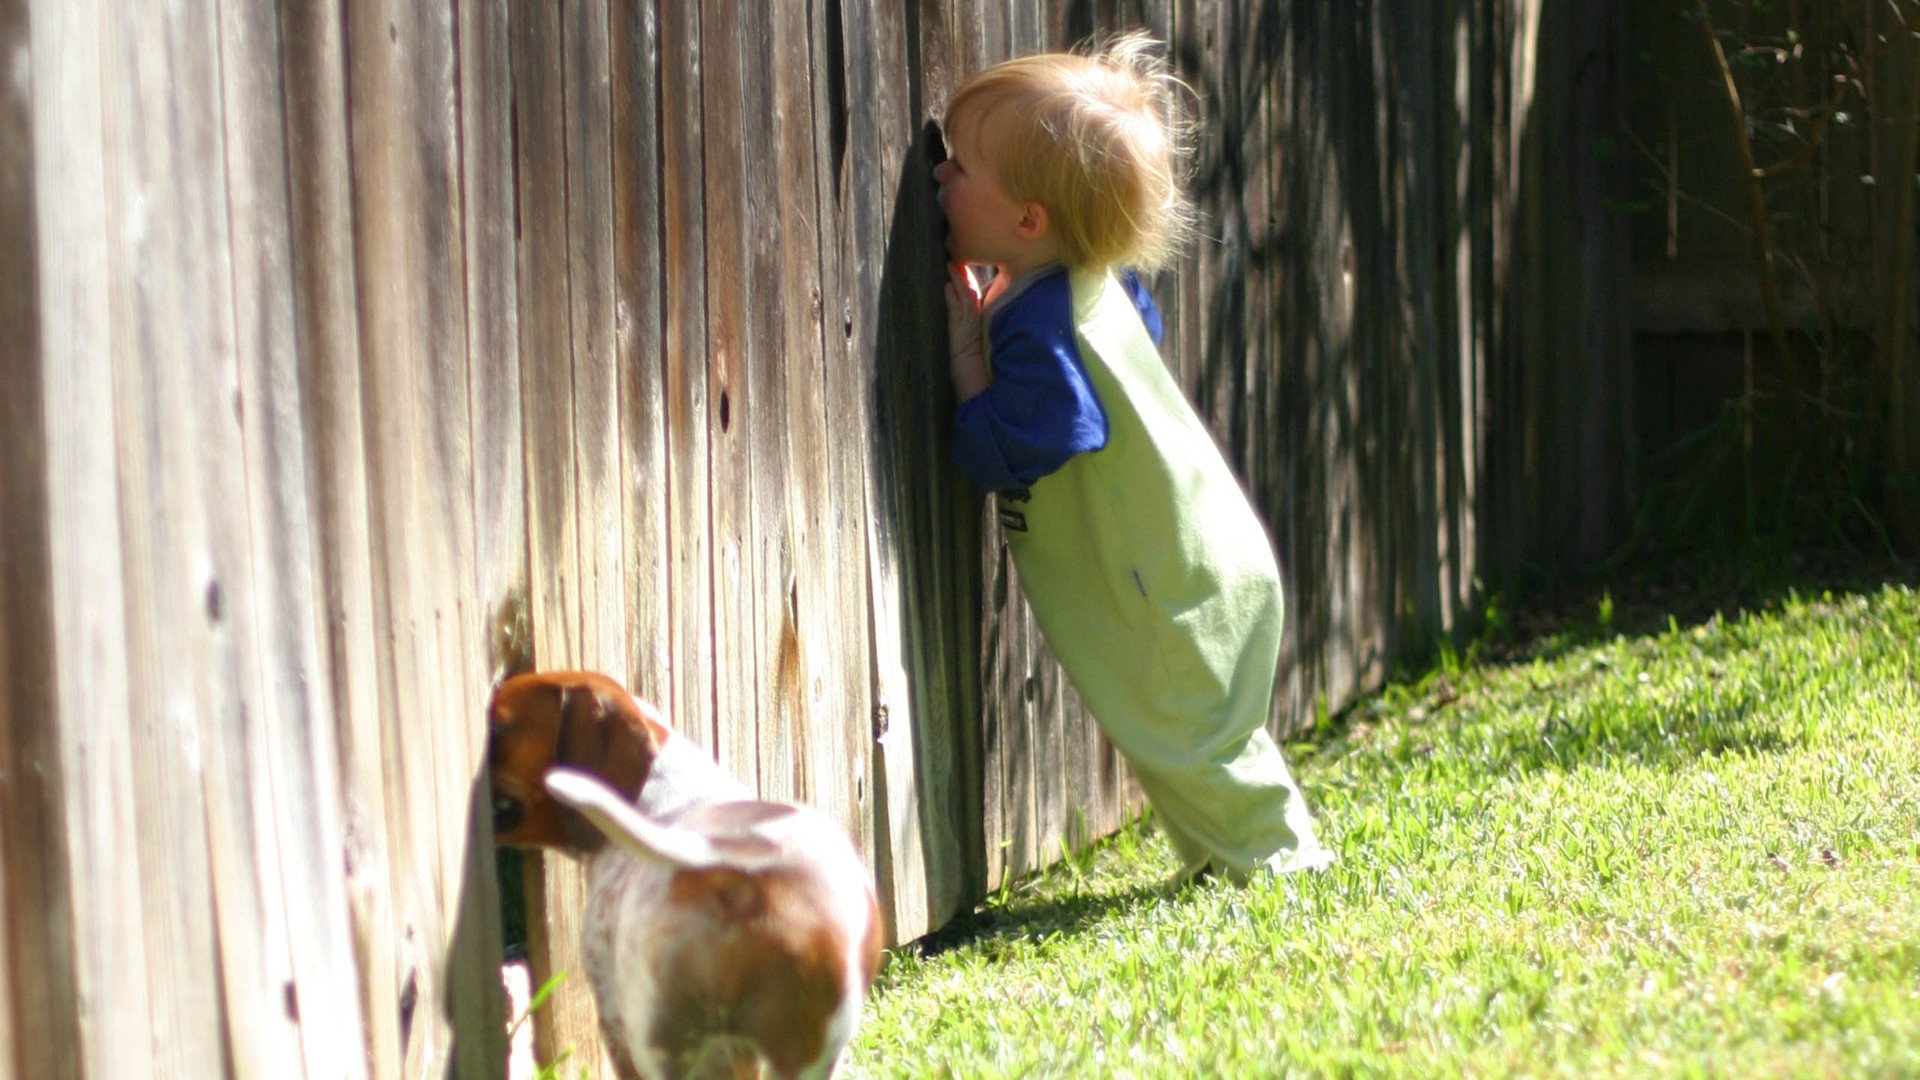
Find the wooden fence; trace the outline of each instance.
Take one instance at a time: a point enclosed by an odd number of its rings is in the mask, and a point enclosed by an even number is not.
[[[500,1074],[499,908],[481,772],[481,708],[493,679],[509,666],[595,666],[627,681],[763,793],[815,802],[847,822],[872,860],[895,938],[926,932],[1006,878],[1126,819],[1139,799],[1040,643],[982,499],[949,464],[937,215],[930,180],[945,95],[982,63],[1128,24],[1157,30],[1199,92],[1198,189],[1209,236],[1156,287],[1168,312],[1167,352],[1273,524],[1291,599],[1276,726],[1309,724],[1464,624],[1484,591],[1597,547],[1620,500],[1619,232],[1603,209],[1613,170],[1596,144],[1614,105],[1618,14],[1537,0],[1194,0],[907,3],[900,0],[468,0],[464,3],[0,0],[0,539],[0,929],[0,1072],[39,1077]],[[528,898],[536,967],[569,969],[579,874],[550,859]],[[541,1026],[542,1045],[598,1060],[584,984],[571,979]]]

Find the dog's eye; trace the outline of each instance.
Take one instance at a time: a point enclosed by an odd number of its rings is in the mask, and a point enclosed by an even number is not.
[[[496,795],[493,800],[494,830],[496,834],[510,831],[519,825],[523,817],[524,809],[520,800],[506,795]]]

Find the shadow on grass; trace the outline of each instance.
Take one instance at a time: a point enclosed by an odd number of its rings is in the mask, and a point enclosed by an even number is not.
[[[1030,900],[1012,899],[1005,903],[963,912],[941,929],[914,942],[912,946],[920,957],[931,957],[960,948],[987,945],[998,942],[1038,942],[1056,935],[1074,933],[1110,915],[1183,895],[1186,890],[1173,888],[1163,883],[1150,882],[1115,891],[1081,893],[1063,897],[1035,897]]]
[[[1325,763],[1344,758],[1374,758],[1380,771],[1403,771],[1432,765],[1444,770],[1463,769],[1489,777],[1546,771],[1571,772],[1579,769],[1633,767],[1676,770],[1709,757],[1777,754],[1799,744],[1801,739],[1770,716],[1751,686],[1732,692],[1692,689],[1675,702],[1596,697],[1592,681],[1619,677],[1603,659],[1591,667],[1534,688],[1527,711],[1543,718],[1531,723],[1504,722],[1472,708],[1454,710],[1455,692],[1444,677],[1425,684],[1423,701],[1413,706],[1381,706],[1378,698],[1361,703],[1319,731],[1288,744],[1289,755]],[[1392,735],[1375,738],[1375,717],[1385,715]],[[1310,802],[1315,799],[1312,770],[1303,774]],[[1738,650],[1738,642],[1728,642],[1724,651]]]
[[[1507,731],[1488,749],[1487,768],[1494,773],[1576,770],[1588,766],[1628,765],[1666,769],[1678,768],[1711,756],[1772,754],[1785,750],[1797,742],[1757,715],[1756,703],[1748,694],[1665,712],[1654,709],[1610,710],[1601,705],[1567,712],[1555,711],[1537,727]]]
[[[1850,551],[1817,549],[1784,553],[1762,550],[1733,554],[1699,553],[1617,571],[1606,580],[1576,580],[1529,598],[1525,608],[1503,632],[1492,634],[1482,651],[1482,660],[1497,663],[1549,660],[1620,636],[1635,637],[1661,633],[1672,623],[1685,627],[1701,624],[1714,617],[1779,610],[1792,596],[1872,593],[1887,585],[1920,586],[1920,563]]]

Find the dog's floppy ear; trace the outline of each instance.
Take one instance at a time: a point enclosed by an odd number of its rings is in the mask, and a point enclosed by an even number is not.
[[[556,680],[560,721],[554,763],[578,768],[598,776],[629,801],[636,797],[668,732],[655,713],[605,676],[583,674],[577,678]]]
[[[593,671],[564,671],[513,676],[498,686],[489,704],[489,758],[496,840],[508,846],[553,847],[579,854],[597,850],[605,841],[603,835],[581,816],[550,798],[542,783],[547,770],[557,764],[593,773],[631,801],[646,781],[653,759],[670,732],[655,709],[634,699],[614,680]]]

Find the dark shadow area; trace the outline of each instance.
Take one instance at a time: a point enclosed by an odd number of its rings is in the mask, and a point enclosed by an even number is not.
[[[931,957],[960,948],[988,945],[998,942],[1037,942],[1056,935],[1076,933],[1109,916],[1178,897],[1193,886],[1178,888],[1149,883],[1114,892],[1092,892],[1061,898],[1038,899],[1030,902],[1014,900],[1001,907],[982,907],[961,914],[939,930],[916,941],[910,946],[921,957]]]
[[[1767,754],[1787,749],[1795,743],[1772,725],[1755,719],[1756,703],[1746,694],[1727,701],[1652,718],[1640,711],[1633,722],[1622,724],[1595,711],[1556,713],[1533,732],[1512,732],[1487,756],[1488,773],[1496,775],[1514,772],[1571,771],[1588,764],[1610,761],[1669,769],[1724,754]]]
[[[1620,636],[1632,637],[1663,632],[1672,624],[1686,629],[1714,618],[1777,610],[1792,597],[1869,593],[1888,585],[1920,586],[1920,564],[1881,554],[1840,547],[1790,550],[1754,546],[1735,550],[1698,550],[1625,565],[1599,574],[1571,577],[1555,587],[1540,589],[1527,599],[1525,609],[1489,630],[1479,655],[1484,662],[1503,663],[1548,659]]]
[[[1920,565],[1892,559],[1861,559],[1849,550],[1818,549],[1777,556],[1753,555],[1741,560],[1698,554],[1634,567],[1606,578],[1572,582],[1536,597],[1518,614],[1498,615],[1472,650],[1471,664],[1505,666],[1552,660],[1618,639],[1634,639],[1780,609],[1792,599],[1871,594],[1887,586],[1920,587]],[[1775,723],[1759,718],[1765,703],[1744,692],[1651,715],[1639,709],[1626,721],[1595,706],[1556,709],[1534,728],[1503,732],[1492,743],[1474,748],[1489,776],[1513,771],[1568,770],[1609,759],[1669,769],[1721,754],[1767,754],[1790,749],[1798,740]],[[1363,734],[1374,712],[1374,699],[1368,697],[1293,742],[1339,753],[1350,752],[1343,744]],[[1448,708],[1458,695],[1449,678],[1430,671],[1415,682],[1436,734],[1452,721]],[[1608,660],[1598,658],[1593,667],[1538,688],[1544,693],[1574,689],[1581,681],[1613,678]],[[1732,654],[1744,647],[1739,636],[1721,634],[1692,646],[1704,660]],[[1411,741],[1394,759],[1409,768],[1436,751],[1434,742]]]
[[[1495,36],[1485,13],[1452,12],[1462,25],[1430,29],[1443,14],[1419,2],[1395,3],[1358,17],[1334,5],[1242,0],[1220,19],[1245,43],[1216,41],[1213,27],[1182,27],[1172,46],[1178,69],[1197,89],[1202,116],[1192,188],[1205,222],[1184,282],[1162,282],[1172,309],[1169,358],[1181,370],[1272,530],[1287,582],[1289,661],[1282,688],[1281,719],[1299,722],[1328,685],[1355,671],[1360,682],[1430,655],[1444,632],[1471,624],[1460,610],[1477,600],[1473,479],[1477,386],[1461,341],[1490,342],[1497,313],[1492,292],[1492,99],[1485,93]],[[1460,61],[1452,45],[1472,41],[1474,61]],[[1474,86],[1465,102],[1436,87]],[[1465,236],[1464,260],[1449,248]]]
[[[446,963],[446,982],[439,995],[453,1034],[447,1076],[459,1078],[502,1075],[507,1054],[506,1025],[507,998],[500,971],[502,960],[501,898],[491,815],[490,785],[484,766],[470,789],[465,833],[467,840],[456,918]],[[402,993],[402,1041],[404,1047],[411,1018],[413,996]]]
[[[916,759],[913,773],[929,901],[937,920],[944,904],[963,903],[985,890],[980,730],[980,493],[950,462],[948,448],[954,407],[946,349],[944,220],[938,210],[932,171],[947,155],[937,124],[929,120],[916,131],[899,165],[879,285],[874,334],[873,466],[878,472],[872,530],[882,563],[897,557],[903,609],[897,613],[912,692]],[[886,791],[875,791],[884,836]]]

